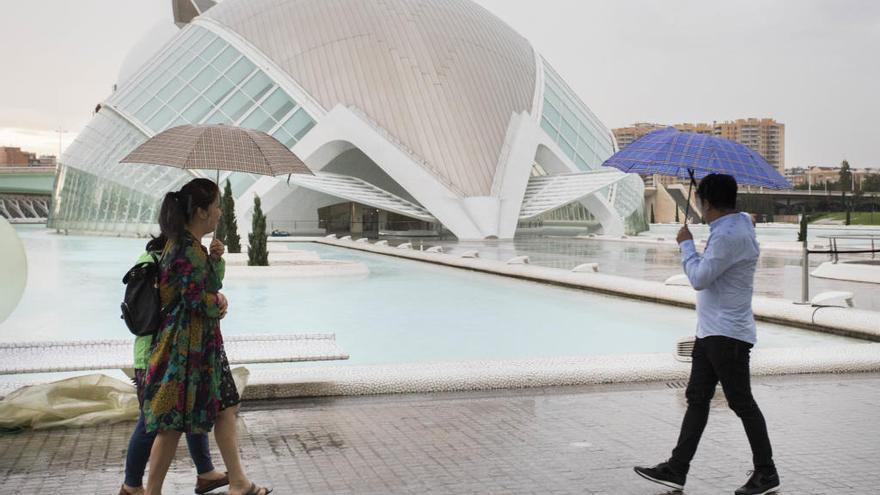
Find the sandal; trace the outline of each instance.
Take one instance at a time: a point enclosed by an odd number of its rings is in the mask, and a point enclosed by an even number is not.
[[[125,484],[121,485],[120,490],[118,495],[133,495],[132,492],[125,490]]]
[[[256,483],[252,482],[250,488],[244,495],[267,495],[271,493],[273,489],[261,486],[256,485]],[[265,490],[265,492],[261,493],[262,490]]]
[[[201,495],[209,492],[215,489],[228,485],[229,483],[228,473],[224,473],[224,477],[219,479],[213,480],[208,480],[197,477],[197,481],[194,493]]]

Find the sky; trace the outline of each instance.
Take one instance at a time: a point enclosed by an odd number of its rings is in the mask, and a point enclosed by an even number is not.
[[[720,121],[751,117],[769,117],[785,124],[785,166],[832,165],[846,159],[856,168],[880,166],[880,1],[868,0],[474,0],[526,37],[610,129],[638,122],[674,123]],[[89,120],[96,104],[109,95],[128,50],[159,22],[171,22],[171,0],[0,0],[5,29],[0,30],[2,70],[0,78],[0,146],[17,146],[42,154],[55,154],[69,144]]]

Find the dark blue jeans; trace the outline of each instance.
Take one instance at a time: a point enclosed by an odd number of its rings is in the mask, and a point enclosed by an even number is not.
[[[135,374],[135,382],[141,409],[137,423],[130,439],[126,456],[125,475],[125,485],[132,487],[142,487],[144,473],[153,443],[156,437],[156,432],[148,433],[145,428],[145,422],[142,409],[143,405],[143,396],[144,370],[136,369]],[[207,434],[186,434],[186,439],[189,452],[199,475],[215,470],[211,459]]]

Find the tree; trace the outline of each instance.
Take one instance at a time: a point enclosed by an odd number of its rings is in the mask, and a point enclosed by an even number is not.
[[[249,240],[248,253],[248,266],[268,266],[267,238],[266,227],[266,216],[262,213],[260,197],[255,195],[252,223],[252,231],[248,236]]]
[[[866,175],[861,185],[861,190],[871,192],[880,192],[880,173],[872,173],[867,175]]]
[[[234,199],[230,183],[227,179],[221,202],[221,217],[217,231],[217,238],[226,245],[226,248],[229,253],[241,253],[240,237],[237,231],[237,220],[235,216],[235,210]]]
[[[802,208],[799,230],[797,238],[798,242],[805,242],[807,237],[807,228],[809,220],[805,210]]]
[[[840,167],[838,184],[841,191],[852,191],[852,172],[849,165],[847,160],[843,160]]]

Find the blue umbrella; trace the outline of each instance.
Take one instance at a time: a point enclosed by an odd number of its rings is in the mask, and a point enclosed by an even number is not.
[[[777,189],[791,188],[787,180],[781,175],[760,155],[746,146],[726,139],[709,135],[678,131],[672,126],[649,133],[635,141],[605,161],[602,166],[611,166],[628,173],[655,174],[690,179],[688,202],[689,210],[691,189],[696,179],[700,179],[712,173],[728,174],[734,177],[739,184],[753,185]]]

